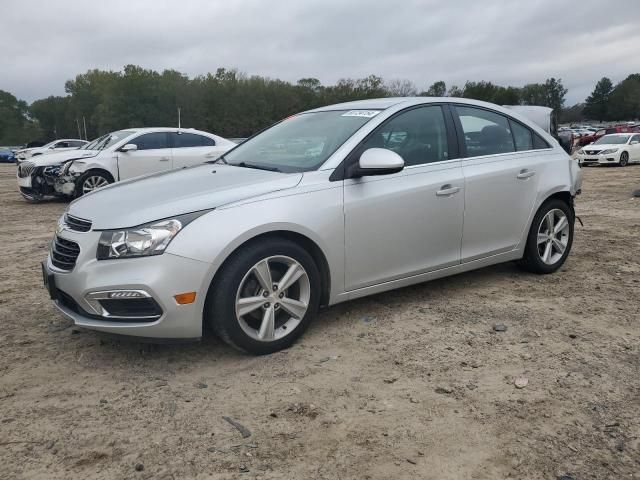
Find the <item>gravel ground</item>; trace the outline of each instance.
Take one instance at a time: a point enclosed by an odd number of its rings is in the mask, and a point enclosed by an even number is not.
[[[1,244],[0,309],[0,478],[86,478],[109,479],[136,478],[447,479],[554,478],[577,479],[632,478],[640,477],[640,258],[640,199],[631,199],[631,191],[640,187],[640,167],[585,169],[584,191],[576,207],[585,227],[577,226],[573,250],[564,268],[554,275],[534,276],[507,264],[366,298],[325,310],[299,343],[287,351],[260,358],[241,355],[210,337],[197,344],[151,345],[115,340],[77,329],[54,311],[41,284],[40,264],[65,203],[26,204],[18,195],[12,165],[0,165]],[[247,439],[222,416],[228,416],[251,430]],[[524,389],[513,385],[519,376],[529,379]],[[505,324],[507,331],[495,332],[494,324]]]

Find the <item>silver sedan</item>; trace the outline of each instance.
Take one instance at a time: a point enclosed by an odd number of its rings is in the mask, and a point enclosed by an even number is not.
[[[55,306],[79,326],[110,333],[157,338],[200,338],[207,323],[224,341],[246,352],[263,355],[289,346],[304,332],[321,307],[502,262],[515,261],[533,273],[552,273],[563,265],[571,249],[574,227],[573,201],[581,186],[580,168],[547,132],[514,111],[483,102],[453,98],[392,98],[348,103],[319,108],[289,117],[231,150],[216,162],[106,187],[73,202],[60,221],[42,272]]]

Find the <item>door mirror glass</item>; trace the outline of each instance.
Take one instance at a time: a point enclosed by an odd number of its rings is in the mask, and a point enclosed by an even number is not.
[[[129,152],[136,151],[138,148],[136,144],[127,144],[120,148],[120,150],[123,152]]]
[[[382,148],[370,148],[363,152],[358,163],[357,176],[380,175],[390,174],[400,172],[404,167],[404,161],[400,155],[390,150]]]

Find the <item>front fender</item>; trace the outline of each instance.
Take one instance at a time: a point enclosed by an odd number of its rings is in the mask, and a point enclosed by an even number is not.
[[[281,231],[292,232],[305,236],[315,243],[323,253],[328,263],[331,279],[331,287],[330,300],[344,288],[344,227],[341,182],[334,182],[324,189],[304,192],[213,210],[189,224],[171,243],[167,249],[169,253],[207,262],[210,267],[205,283],[207,288],[219,268],[230,255],[243,244],[259,235]]]

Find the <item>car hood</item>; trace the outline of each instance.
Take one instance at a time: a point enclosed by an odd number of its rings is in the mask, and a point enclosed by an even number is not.
[[[153,221],[187,213],[209,209],[277,191],[294,188],[304,176],[300,173],[289,174],[246,168],[214,164],[205,164],[199,166],[151,175],[114,184],[86,195],[70,204],[69,214],[92,221],[94,230],[132,227]]]
[[[100,151],[96,150],[87,150],[76,149],[72,150],[68,150],[61,152],[51,153],[25,159],[24,162],[29,162],[33,163],[37,166],[46,166],[57,165],[69,160],[74,159],[89,158],[97,155]]]
[[[588,151],[600,151],[610,149],[616,149],[623,148],[625,144],[600,144],[596,145],[586,145],[583,149],[583,150]]]

